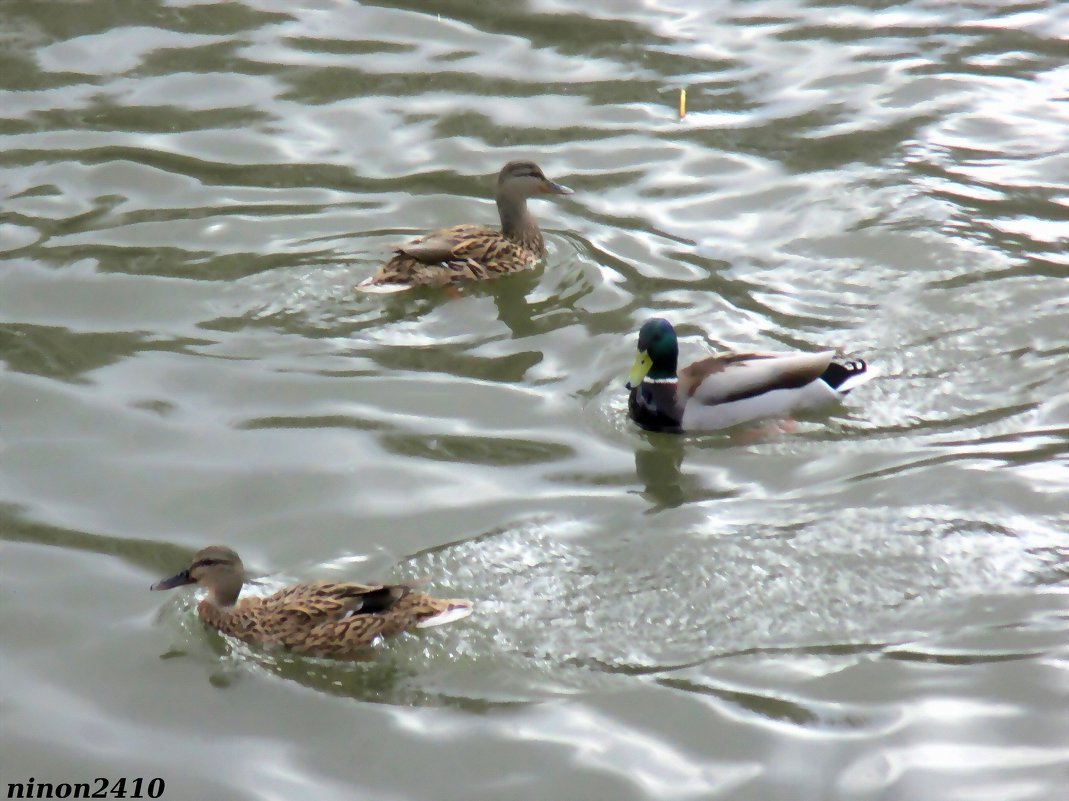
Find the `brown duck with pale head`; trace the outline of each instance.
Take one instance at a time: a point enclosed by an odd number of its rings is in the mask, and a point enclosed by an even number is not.
[[[486,279],[531,268],[546,255],[544,239],[537,223],[527,206],[527,199],[541,196],[571,194],[573,190],[547,179],[539,166],[530,161],[511,161],[500,170],[497,182],[496,199],[501,225],[500,230],[478,225],[460,225],[435,231],[395,247],[393,257],[372,276],[358,285],[358,289],[368,292],[394,292],[417,286],[442,286],[461,282]]]
[[[239,597],[246,578],[241,560],[231,548],[217,545],[204,548],[195,555],[189,567],[175,575],[152,585],[151,590],[164,590],[197,583],[209,591],[196,608],[204,625],[246,642],[279,645],[297,653],[338,658],[359,658],[380,637],[389,637],[414,629],[440,625],[469,616],[473,603],[462,599],[437,600],[407,585],[365,585],[353,583],[319,582],[291,585],[267,597]]]

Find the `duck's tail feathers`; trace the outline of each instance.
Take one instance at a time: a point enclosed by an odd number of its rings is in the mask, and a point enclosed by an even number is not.
[[[849,361],[831,363],[820,378],[843,396],[855,388],[871,380],[879,374],[875,368],[869,366],[863,358]]]
[[[356,285],[356,290],[362,292],[370,294],[393,294],[411,289],[411,285],[398,283],[373,283],[373,279],[369,278]]]
[[[473,612],[473,602],[463,599],[434,599],[433,604],[437,611],[429,616],[422,618],[416,626],[418,628],[428,628],[448,624],[467,617]]]

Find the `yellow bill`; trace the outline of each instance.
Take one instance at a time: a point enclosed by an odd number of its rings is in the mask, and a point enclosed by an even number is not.
[[[626,389],[632,389],[638,386],[643,380],[653,365],[652,359],[646,351],[639,351],[628,377]]]

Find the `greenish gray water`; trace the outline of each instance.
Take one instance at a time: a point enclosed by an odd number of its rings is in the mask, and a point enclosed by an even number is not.
[[[748,799],[1063,800],[1069,783],[1069,257],[1069,14],[1060,3],[908,3],[463,1],[401,4],[5,1],[0,14],[0,781],[85,781],[94,776],[165,778],[167,799]],[[268,585],[327,575],[359,580],[427,576],[434,591],[476,600],[471,619],[387,644],[376,662],[342,665],[263,652],[207,634],[194,618],[194,596],[146,591],[203,544],[232,544]],[[641,433],[627,421],[623,382],[640,322],[655,311],[678,323],[685,361],[719,347],[842,348],[875,364],[883,376],[790,434],[739,432],[677,438]],[[510,157],[532,157],[577,194],[535,206],[551,251],[544,269],[461,291],[371,298],[352,291],[399,239],[442,224],[494,221],[493,174]],[[688,88],[688,117],[675,115],[679,87]]]

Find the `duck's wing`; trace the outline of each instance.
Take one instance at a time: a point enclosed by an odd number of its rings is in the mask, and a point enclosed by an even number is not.
[[[324,622],[341,619],[356,614],[367,614],[382,611],[388,608],[407,593],[409,589],[402,585],[367,585],[351,583],[317,582],[286,588],[260,601],[260,614],[264,617],[305,627],[318,625]]]
[[[799,389],[820,378],[835,356],[834,350],[815,353],[736,353],[710,357],[698,361],[679,371],[677,391],[681,401],[709,406],[730,403],[755,397],[780,389]]]
[[[297,652],[337,656],[367,646],[378,634],[390,634],[394,608],[412,592],[406,585],[365,585],[350,583],[318,582],[286,588],[267,598],[250,600],[250,605],[241,610],[256,638],[280,644]]]
[[[472,225],[461,225],[436,231],[394,247],[393,256],[371,276],[357,285],[356,290],[369,293],[389,293],[403,291],[414,286],[444,286],[458,280],[484,278],[490,273],[479,261],[488,249],[488,244],[497,241],[508,243],[498,232],[484,226]]]
[[[488,238],[500,238],[499,233],[485,226],[471,225],[460,225],[449,228],[438,230],[408,242],[395,246],[394,253],[403,254],[425,265],[436,265],[446,262],[470,257],[473,250],[479,249]]]
[[[371,586],[347,584],[323,586],[324,591],[310,610],[307,599],[302,600],[293,611],[310,615],[320,611],[326,614],[305,618],[302,625],[294,625],[277,640],[302,653],[339,657],[355,657],[363,653],[381,637],[391,637],[407,630],[445,624],[468,616],[472,610],[472,602],[461,599],[436,600],[404,584]]]

